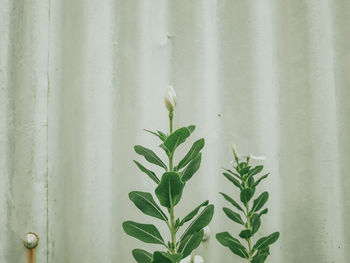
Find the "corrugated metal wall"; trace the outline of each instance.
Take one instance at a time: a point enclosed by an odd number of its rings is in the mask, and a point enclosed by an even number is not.
[[[131,249],[135,247],[148,247],[122,233],[121,222],[127,219],[142,220],[142,216],[128,199],[127,193],[133,189],[152,191],[154,185],[142,176],[131,161],[137,157],[133,150],[134,143],[156,148],[157,142],[141,129],[167,129],[167,116],[162,100],[167,84],[173,84],[178,94],[179,102],[175,117],[176,125],[197,124],[196,137],[204,136],[206,141],[201,170],[189,184],[177,213],[181,216],[201,201],[208,198],[218,207],[211,228],[213,233],[227,229],[238,231],[223,215],[220,208],[225,203],[218,195],[219,191],[234,192],[220,174],[222,166],[228,166],[232,158],[230,148],[232,140],[244,152],[267,155],[266,169],[273,175],[260,188],[270,192],[269,213],[263,220],[262,235],[279,229],[282,238],[273,248],[269,262],[346,263],[349,257],[350,239],[350,180],[348,175],[350,152],[350,50],[350,2],[346,0],[291,0],[283,1],[261,0],[172,0],[119,0],[73,0],[27,1],[0,0],[0,263],[26,262],[26,253],[21,240],[25,232],[34,231],[41,237],[37,253],[37,263],[85,263],[132,262]],[[241,262],[212,238],[208,245],[197,250],[208,262]]]

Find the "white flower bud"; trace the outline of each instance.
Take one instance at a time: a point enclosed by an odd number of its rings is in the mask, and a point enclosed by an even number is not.
[[[204,232],[204,233],[203,237],[202,242],[205,242],[209,240],[211,234],[211,230],[210,230],[209,226],[207,226],[203,228]]]
[[[180,263],[204,263],[204,261],[202,257],[198,255],[192,256],[194,255],[191,255],[187,257],[180,261]]]
[[[164,99],[165,105],[169,112],[173,112],[174,109],[176,105],[177,101],[177,99],[175,91],[173,87],[174,86],[168,86]]]
[[[235,158],[238,159],[238,157],[236,151],[236,147],[234,143],[232,143],[232,150]]]

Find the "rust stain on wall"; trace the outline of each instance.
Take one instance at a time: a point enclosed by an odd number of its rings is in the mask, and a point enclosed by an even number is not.
[[[28,263],[35,263],[35,248],[33,249],[27,249],[28,261]]]

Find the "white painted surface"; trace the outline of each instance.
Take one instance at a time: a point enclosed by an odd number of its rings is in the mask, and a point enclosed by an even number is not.
[[[192,1],[80,0],[45,1],[33,0],[24,1],[0,0],[0,223],[0,262],[12,263],[27,262],[22,240],[25,232],[34,231],[41,237],[36,257],[38,263],[91,263],[134,262],[130,253],[133,247],[149,247],[122,233],[121,222],[127,219],[141,220],[142,216],[128,199],[128,192],[135,189],[152,191],[153,183],[143,176],[131,162],[137,157],[133,150],[134,143],[156,148],[157,142],[141,129],[167,129],[167,117],[162,102],[167,84],[173,84],[179,98],[174,122],[178,125],[197,124],[196,137],[205,136],[206,142],[201,170],[189,184],[180,207],[185,212],[208,197],[218,206],[211,227],[212,234],[225,229],[238,230],[223,215],[220,208],[224,203],[217,191],[233,192],[220,173],[221,166],[228,166],[231,158],[230,145],[234,140],[240,151],[267,156],[266,168],[273,174],[260,188],[270,192],[269,213],[265,218],[261,234],[281,230],[281,239],[273,248],[269,262],[344,263],[350,256],[350,196],[349,192],[350,124],[350,50],[350,3],[346,0],[277,1],[201,0]],[[197,252],[208,262],[242,262],[212,239]]]

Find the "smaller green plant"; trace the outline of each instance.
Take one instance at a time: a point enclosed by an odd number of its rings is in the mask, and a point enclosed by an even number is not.
[[[169,88],[165,98],[165,105],[169,112],[169,133],[158,131],[157,132],[146,130],[160,139],[160,143],[159,147],[164,151],[167,157],[168,165],[150,149],[137,144],[134,148],[136,153],[144,157],[146,161],[163,169],[160,179],[155,173],[136,161],[134,161],[138,168],[150,178],[155,184],[154,192],[158,202],[154,199],[152,194],[148,192],[136,191],[129,192],[129,199],[146,215],[155,218],[164,223],[168,229],[167,233],[170,240],[165,242],[164,233],[161,234],[155,225],[151,224],[145,224],[132,221],[127,221],[122,224],[125,233],[145,243],[160,245],[166,250],[158,250],[151,253],[142,249],[137,248],[132,251],[132,255],[138,263],[177,263],[191,254],[200,244],[204,235],[204,228],[209,224],[212,219],[214,211],[214,206],[207,200],[203,202],[184,217],[182,219],[176,216],[175,211],[175,207],[180,201],[186,184],[199,169],[201,161],[201,151],[204,146],[204,139],[202,138],[193,143],[187,154],[175,165],[174,158],[175,150],[188,139],[195,129],[194,125],[180,128],[173,131],[173,112],[176,105],[176,94],[172,87]],[[188,224],[188,225],[178,238],[179,231]],[[164,211],[160,206],[165,207]]]
[[[236,223],[241,225],[245,228],[239,233],[239,237],[247,243],[247,247],[243,245],[240,240],[234,237],[229,232],[221,232],[216,235],[217,240],[224,246],[229,248],[233,253],[245,259],[250,263],[264,263],[270,252],[270,246],[279,239],[279,232],[275,232],[259,239],[253,244],[253,238],[261,226],[261,217],[268,212],[267,208],[263,209],[268,199],[268,192],[263,192],[255,199],[251,205],[251,201],[256,191],[256,188],[262,180],[266,178],[269,174],[268,173],[262,176],[258,179],[256,177],[263,169],[263,165],[253,166],[249,163],[251,159],[264,159],[260,157],[255,157],[251,155],[247,156],[243,156],[236,153],[235,147],[233,144],[234,163],[233,165],[234,171],[225,168],[223,174],[240,192],[240,200],[236,201],[225,193],[221,193],[225,200],[232,204],[237,212],[235,212],[229,208],[224,207],[223,210],[227,217]],[[241,216],[243,213],[244,219]],[[243,204],[242,207],[239,203]]]

